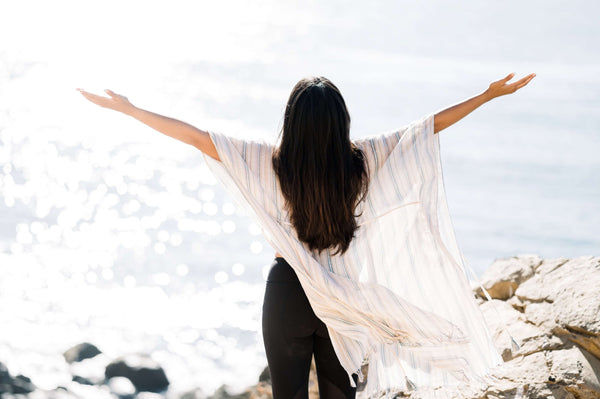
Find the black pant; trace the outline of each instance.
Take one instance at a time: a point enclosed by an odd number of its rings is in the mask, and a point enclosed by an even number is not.
[[[262,323],[263,337],[270,374],[274,399],[307,399],[309,374],[312,357],[314,352],[320,399],[355,399],[356,388],[351,387],[348,376],[337,358],[325,324],[315,315],[294,271],[284,259],[277,257],[272,264],[267,280],[262,312]],[[357,382],[357,375],[353,374],[354,381]]]

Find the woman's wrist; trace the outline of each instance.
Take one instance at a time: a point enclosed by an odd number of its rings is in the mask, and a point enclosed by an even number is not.
[[[122,110],[120,111],[123,113],[129,116],[131,116],[135,118],[135,115],[141,110],[135,106],[131,104],[129,106]]]
[[[487,102],[495,98],[496,96],[488,89],[486,89],[481,95],[485,102]]]

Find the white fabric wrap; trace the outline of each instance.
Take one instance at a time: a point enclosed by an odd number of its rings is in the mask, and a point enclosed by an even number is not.
[[[399,129],[352,141],[365,152],[370,174],[369,192],[357,211],[362,213],[358,220],[360,227],[344,255],[332,256],[329,250],[317,253],[299,240],[289,220],[271,160],[274,145],[265,141],[243,140],[212,131],[210,135],[215,145],[221,162],[204,155],[205,162],[218,180],[223,184],[239,205],[244,207],[262,229],[266,239],[294,269],[316,315],[326,324],[335,351],[353,386],[352,373],[358,373],[360,382],[365,382],[360,367],[368,361],[367,381],[357,398],[391,397],[394,391],[418,392],[424,397],[465,397],[497,380],[489,373],[498,365],[503,364],[469,284],[449,213],[444,187],[438,134],[434,134],[434,114],[432,113]]]

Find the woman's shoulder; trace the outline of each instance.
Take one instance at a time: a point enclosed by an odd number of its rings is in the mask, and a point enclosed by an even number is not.
[[[397,130],[390,130],[382,133],[370,135],[358,138],[352,141],[356,147],[360,149],[363,153],[368,166],[371,172],[375,172],[381,168],[400,140],[401,136],[401,131]]]
[[[376,134],[372,134],[352,140],[355,145],[364,150],[371,150],[371,152],[375,152],[382,155],[389,154],[397,145],[405,135],[407,132],[416,131],[420,132],[426,130],[425,128],[429,125],[433,126],[433,113],[428,114],[396,128],[381,132]]]
[[[212,138],[222,147],[228,147],[228,151],[233,151],[241,156],[244,161],[260,160],[271,156],[275,148],[275,144],[269,139],[262,137],[244,137],[222,133],[223,132],[213,131],[211,133]]]
[[[352,141],[356,146],[363,150],[374,150],[391,149],[397,144],[401,137],[401,131],[397,129],[393,130],[390,130],[375,134],[372,134],[354,139]]]
[[[252,148],[265,149],[265,150],[273,148],[275,146],[273,142],[263,137],[243,137],[231,135],[227,135],[222,133],[216,133],[224,137],[233,145],[238,148]]]

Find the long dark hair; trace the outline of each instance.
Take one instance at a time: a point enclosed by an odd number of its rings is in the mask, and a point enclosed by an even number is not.
[[[355,209],[368,192],[368,173],[364,153],[349,140],[350,117],[344,100],[338,88],[327,78],[320,76],[305,78],[299,81],[292,90],[286,106],[280,144],[273,153],[272,161],[286,202],[285,206],[290,216],[290,220],[296,231],[299,239],[307,244],[311,250],[321,251],[328,248],[338,247],[334,254],[343,253],[347,250],[357,228]]]

